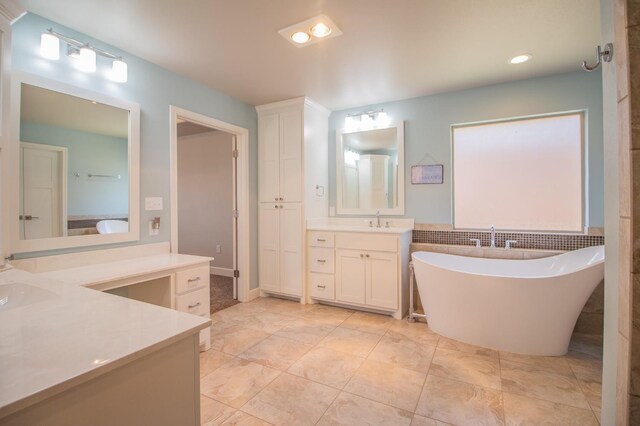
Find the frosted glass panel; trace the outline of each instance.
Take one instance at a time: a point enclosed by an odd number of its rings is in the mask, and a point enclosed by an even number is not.
[[[579,232],[583,230],[583,118],[581,113],[453,127],[454,222],[456,228],[488,229],[494,223],[499,230],[527,230]]]

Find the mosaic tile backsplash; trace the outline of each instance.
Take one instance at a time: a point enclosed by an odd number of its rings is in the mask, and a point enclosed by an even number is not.
[[[604,236],[588,235],[556,234],[532,233],[504,232],[496,232],[496,247],[505,247],[505,240],[514,240],[518,242],[512,246],[515,248],[526,249],[552,250],[567,251],[598,245],[604,245]],[[414,229],[412,238],[414,243],[423,243],[473,246],[476,244],[469,239],[480,239],[483,247],[488,247],[490,244],[490,232],[476,231],[455,231],[421,230]]]

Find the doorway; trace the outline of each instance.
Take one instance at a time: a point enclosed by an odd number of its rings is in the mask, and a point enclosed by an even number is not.
[[[210,268],[211,278],[211,302],[212,312],[249,299],[248,194],[248,131],[218,120],[172,106],[171,111],[171,251],[175,253],[199,255],[213,257]]]

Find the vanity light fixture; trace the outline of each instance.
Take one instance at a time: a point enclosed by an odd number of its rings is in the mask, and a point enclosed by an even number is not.
[[[342,32],[328,16],[322,14],[279,30],[278,33],[297,47],[304,47],[316,43],[320,41],[339,36]]]
[[[375,110],[354,114],[348,114],[345,120],[345,131],[349,132],[375,129],[388,127],[390,123],[390,119],[383,109]]]
[[[520,64],[529,61],[532,57],[532,55],[528,54],[523,54],[512,57],[509,61],[510,64]]]
[[[42,34],[40,50],[41,54],[44,58],[55,60],[59,59],[59,41],[62,40],[67,44],[67,56],[78,60],[77,68],[85,72],[95,72],[97,65],[97,55],[113,60],[111,70],[106,73],[113,81],[120,82],[127,82],[127,64],[123,61],[122,57],[82,42],[57,32],[49,28]]]

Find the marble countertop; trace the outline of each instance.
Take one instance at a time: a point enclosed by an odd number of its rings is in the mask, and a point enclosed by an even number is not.
[[[127,276],[200,263],[208,258],[169,254],[117,261],[117,269],[112,262],[39,274],[13,269],[0,273],[0,289],[13,286],[21,292],[36,295],[30,303],[14,307],[8,303],[0,309],[0,418],[114,369],[133,360],[194,334],[210,325],[210,319],[184,313],[89,289],[82,286]]]
[[[347,225],[325,224],[313,224],[307,226],[307,230],[342,232],[376,233],[393,234],[401,234],[411,232],[413,228],[397,227],[375,227]]]
[[[315,218],[306,220],[306,229],[312,231],[347,232],[370,233],[393,234],[404,234],[412,231],[414,227],[414,220],[410,218],[386,217],[380,217],[381,227],[373,226],[368,226],[377,222],[377,217],[371,217],[362,218],[354,217],[330,217],[328,218]]]

